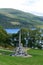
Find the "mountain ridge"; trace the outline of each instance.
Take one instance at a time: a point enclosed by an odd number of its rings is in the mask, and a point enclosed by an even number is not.
[[[40,27],[41,29],[41,25],[43,29],[43,17],[39,16],[36,16],[30,13],[24,12],[22,11],[9,8],[3,8],[1,9],[0,10],[0,26],[3,26],[3,28],[22,28],[20,27],[25,28],[26,27],[27,28],[36,27]]]

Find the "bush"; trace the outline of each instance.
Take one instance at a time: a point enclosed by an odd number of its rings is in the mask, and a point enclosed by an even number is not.
[[[42,48],[41,44],[37,44],[37,46],[39,49],[43,49]]]

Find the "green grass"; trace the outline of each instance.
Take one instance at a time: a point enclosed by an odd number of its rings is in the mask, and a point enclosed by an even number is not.
[[[25,58],[23,57],[15,57],[4,55],[0,55],[0,65],[43,65],[43,50],[37,50],[32,49],[28,50],[28,53],[32,55],[32,57]],[[7,53],[6,50],[5,52]]]
[[[3,55],[8,55],[15,52],[8,50],[0,49],[0,53]]]

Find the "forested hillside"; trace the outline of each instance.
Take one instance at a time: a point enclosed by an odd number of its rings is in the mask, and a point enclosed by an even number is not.
[[[34,27],[39,27],[43,28],[43,17],[36,16],[32,14],[21,11],[13,9],[7,8],[3,9],[0,9],[0,25],[4,27],[2,28],[14,28],[27,27],[27,28]]]

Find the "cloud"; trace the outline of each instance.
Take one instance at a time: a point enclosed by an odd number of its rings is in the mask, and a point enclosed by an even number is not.
[[[15,6],[21,6],[22,2],[23,4],[25,0],[20,1],[22,0],[0,0],[0,8],[12,8],[10,7],[15,8],[17,7]]]
[[[25,5],[25,7],[24,11],[32,13],[36,15],[42,15],[43,13],[43,0],[27,0],[27,3],[23,4]]]
[[[11,8],[18,9],[23,11],[28,12],[35,14],[36,14],[36,11],[38,16],[41,12],[42,15],[43,11],[43,0],[0,0],[0,8]],[[39,14],[38,15],[38,13],[39,13]]]
[[[23,5],[30,6],[34,5],[35,4],[39,1],[41,0],[26,0],[24,4],[23,2]]]
[[[33,12],[37,12],[37,14],[39,13],[40,14],[41,13],[42,15],[43,11],[43,0],[42,0],[38,1],[38,2],[33,4],[33,6],[31,6],[32,10],[31,11]],[[36,14],[36,13],[35,13],[35,14]]]

